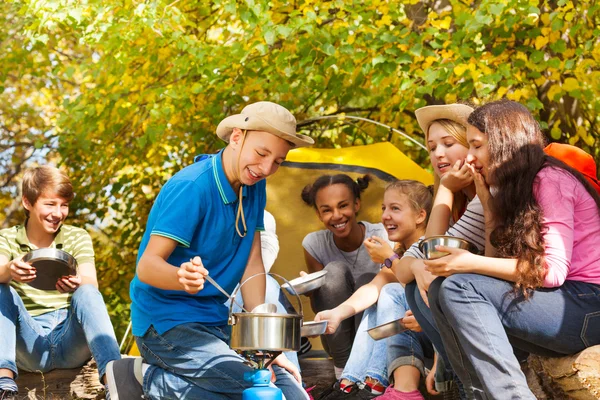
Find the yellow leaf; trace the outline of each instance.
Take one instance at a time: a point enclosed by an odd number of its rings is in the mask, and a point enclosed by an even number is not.
[[[563,84],[563,89],[567,91],[571,91],[575,90],[579,88],[579,82],[574,78],[566,78]]]
[[[528,61],[527,55],[524,52],[518,51],[516,55],[516,59],[519,59],[523,61]]]
[[[534,80],[535,84],[538,86],[542,86],[547,80],[548,79],[544,76],[542,76]]]
[[[559,94],[562,92],[562,88],[557,84],[555,84],[551,86],[548,91],[547,94],[548,99],[553,100],[555,100],[557,94]]]
[[[449,58],[454,54],[452,50],[448,50],[444,49],[440,52],[440,55],[444,58]]]
[[[543,13],[541,16],[542,23],[546,26],[550,25],[551,21],[550,20],[550,15],[547,13]]]
[[[572,21],[575,15],[576,14],[572,11],[566,13],[564,19],[566,20],[564,21],[570,22]]]
[[[517,89],[512,92],[507,94],[507,98],[514,101],[518,101],[521,99],[522,95],[522,91],[521,89]]]
[[[576,135],[571,137],[570,136],[569,141],[568,139],[570,145],[575,145],[579,139],[579,136]]]
[[[574,8],[574,6],[573,1],[568,1],[563,8],[563,11],[567,11]]]
[[[537,36],[535,40],[535,46],[538,50],[542,48],[547,44],[549,40],[548,37],[541,36]]]
[[[501,87],[497,90],[496,94],[497,93],[498,98],[501,98],[507,93],[508,89],[507,87]]]

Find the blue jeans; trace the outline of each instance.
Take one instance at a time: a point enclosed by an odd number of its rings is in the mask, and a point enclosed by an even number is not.
[[[269,275],[266,275],[266,284],[265,303],[277,304],[277,312],[282,314],[291,313],[299,313],[299,310],[295,310],[298,305],[293,306],[286,297],[276,279]],[[240,313],[242,308],[238,305],[243,305],[243,299],[241,290],[239,290],[236,295],[235,302],[232,308],[234,313]],[[285,356],[301,371],[298,359],[297,352],[291,351],[287,352],[284,352]],[[228,308],[231,301],[228,299],[225,304]],[[237,289],[239,285],[235,287]]]
[[[212,326],[205,326],[199,323],[188,323],[174,327],[161,335],[151,326],[143,337],[135,337],[144,361],[151,365],[144,375],[143,390],[146,398],[153,399],[241,399],[243,390],[252,386],[249,382],[243,381],[244,373],[252,370],[237,353],[228,347],[230,327],[226,325],[218,327]],[[273,366],[277,377],[276,386],[280,388],[287,400],[308,399],[308,395],[291,374],[279,367]]]
[[[366,330],[376,327],[379,315],[377,306],[374,305],[364,311],[362,319],[354,339],[351,352],[343,371],[341,378],[354,382],[364,382],[367,377],[375,378],[385,386],[388,386],[387,371],[387,348],[385,340],[376,341],[370,337]]]
[[[16,380],[18,372],[17,367],[24,370],[46,372],[57,368],[62,369],[76,368],[82,366],[93,356],[97,363],[100,377],[104,376],[106,365],[109,361],[121,359],[119,348],[101,293],[92,285],[82,285],[73,294],[69,307],[33,317],[26,310],[22,300],[13,288],[6,284],[0,284],[0,367],[13,371]]]
[[[536,289],[528,300],[513,292],[513,284],[503,280],[476,274],[457,274],[445,279],[439,278],[430,285],[429,300],[433,314],[454,370],[462,382],[468,398],[483,399],[493,398],[514,399],[536,399],[529,389],[512,346],[524,351],[545,356],[562,356],[576,353],[600,343],[600,286],[579,281],[566,281],[561,287]]]
[[[433,359],[433,347],[431,342],[423,332],[416,332],[408,330],[404,332],[390,337],[385,340],[388,349],[387,354],[388,367],[390,382],[393,377],[394,370],[401,366],[410,365],[416,367],[425,377],[425,359]],[[385,318],[380,318],[378,313],[378,322],[385,323],[405,316],[406,311],[410,309],[406,299],[406,295],[405,290],[400,283],[392,283],[385,285],[382,289],[378,302],[378,310],[387,314]],[[387,310],[395,310],[392,312]]]
[[[377,341],[371,338],[367,330],[403,317],[409,308],[406,302],[404,290],[400,283],[392,283],[384,286],[380,293],[377,305],[365,310],[361,323],[355,337],[351,353],[345,368],[341,377],[354,382],[364,382],[366,377],[376,378],[386,387],[393,377],[393,371],[400,366],[409,365],[415,366],[424,375],[424,363],[425,357],[432,357],[433,353],[432,345],[422,333],[408,331]]]
[[[452,382],[454,381],[454,373],[444,347],[442,339],[434,320],[433,315],[429,307],[425,303],[422,298],[415,280],[405,286],[406,300],[416,319],[421,327],[423,332],[432,343],[439,356],[435,377],[435,382],[436,390],[441,391],[447,391],[451,389]]]

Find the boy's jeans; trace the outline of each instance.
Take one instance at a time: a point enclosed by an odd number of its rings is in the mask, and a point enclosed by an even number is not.
[[[577,353],[589,347],[600,343],[600,286],[578,281],[565,281],[561,287],[536,289],[528,300],[513,293],[513,284],[503,280],[476,274],[457,274],[445,279],[439,278],[432,282],[429,293],[429,303],[454,370],[462,382],[468,398],[483,399],[495,398],[512,399],[536,399],[529,389],[512,347],[535,354],[546,356],[560,356]]]
[[[143,337],[135,337],[144,361],[151,364],[144,376],[143,389],[146,398],[159,400],[174,399],[241,399],[243,390],[252,386],[249,382],[244,381],[244,373],[252,370],[239,355],[229,348],[228,344],[230,332],[230,326],[208,326],[198,323],[187,323],[174,327],[160,336],[152,325]],[[278,366],[273,366],[277,377],[276,386],[280,388],[287,400],[308,400],[308,395],[292,375]]]
[[[110,361],[120,359],[120,353],[113,329],[101,293],[92,285],[82,285],[73,294],[69,307],[33,317],[26,310],[22,300],[13,288],[6,284],[0,284],[0,368],[7,368],[14,372],[16,380],[18,374],[17,366],[23,370],[45,372],[58,368],[63,369],[81,367],[93,356],[97,363],[100,377],[104,376],[106,364]]]
[[[388,386],[394,370],[400,366],[411,365],[416,367],[424,375],[424,357],[432,357],[433,351],[431,344],[423,334],[410,331],[406,331],[388,338],[376,341],[369,336],[367,330],[403,317],[408,308],[403,287],[398,283],[392,283],[384,286],[380,293],[377,305],[365,310],[363,317],[355,338],[351,354],[341,377],[354,382],[364,382],[366,377],[375,378],[385,386]]]

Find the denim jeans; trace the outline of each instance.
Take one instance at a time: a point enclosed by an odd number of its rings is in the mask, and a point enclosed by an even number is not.
[[[0,368],[7,368],[14,372],[16,378],[18,373],[17,367],[24,370],[46,372],[57,368],[62,369],[76,368],[82,366],[93,356],[97,363],[100,377],[104,376],[106,364],[110,361],[120,359],[119,347],[101,293],[92,285],[82,285],[73,294],[69,307],[33,317],[26,310],[22,300],[13,288],[6,284],[0,284]]]
[[[388,375],[391,382],[394,370],[399,367],[407,365],[411,365],[415,367],[425,376],[425,359],[433,359],[433,347],[431,342],[423,332],[416,332],[408,330],[399,334],[390,337],[385,340],[387,348],[387,359]],[[381,291],[377,305],[378,313],[378,324],[382,324],[403,317],[409,308],[406,298],[405,290],[400,283],[391,283],[384,286]]]
[[[454,378],[454,373],[444,347],[442,339],[439,333],[432,314],[431,310],[423,300],[417,286],[416,282],[414,281],[405,286],[406,300],[417,321],[421,327],[423,332],[432,343],[439,356],[437,367],[435,374],[435,382],[436,390],[441,391],[450,391]]]
[[[361,286],[371,281],[375,275],[369,274],[364,274],[359,281],[355,282],[351,270],[352,267],[347,263],[342,261],[332,261],[323,268],[328,272],[324,285],[313,291],[310,296],[311,306],[315,313],[335,308],[346,300]],[[341,323],[335,333],[328,335],[321,335],[321,341],[326,352],[332,357],[335,367],[344,368],[350,356],[356,332],[362,319],[362,312],[352,318],[348,318]]]
[[[297,303],[294,307],[282,291],[280,286],[276,279],[269,275],[266,275],[266,284],[265,303],[277,304],[277,313],[294,313],[299,312]],[[240,305],[243,305],[243,299],[241,290],[238,290],[236,294],[235,302],[232,308],[235,313],[241,312],[241,308]],[[284,352],[285,356],[301,371],[298,359],[297,352],[291,351],[287,352]],[[225,304],[228,308],[231,302],[228,299]],[[239,284],[234,291],[239,287]]]
[[[393,371],[400,366],[409,365],[415,366],[424,375],[424,357],[433,357],[433,347],[424,334],[408,331],[377,341],[371,338],[367,330],[403,317],[408,309],[403,286],[398,283],[392,283],[384,286],[380,293],[377,305],[365,310],[362,320],[356,335],[350,356],[341,377],[354,382],[364,382],[366,377],[374,378],[380,381],[384,386],[388,386],[390,381],[393,377]]]
[[[374,305],[364,311],[362,320],[356,333],[351,353],[341,376],[342,379],[346,379],[353,382],[365,382],[366,377],[370,377],[376,379],[385,386],[388,386],[387,371],[387,351],[386,340],[375,341],[370,336],[366,330],[376,327],[379,315],[377,305]]]
[[[478,399],[535,399],[528,386],[512,347],[528,352],[545,356],[562,356],[576,353],[600,343],[600,286],[578,281],[565,281],[561,287],[536,289],[528,300],[514,292],[512,283],[491,277],[475,274],[457,274],[445,279],[439,278],[430,285],[429,300],[433,314],[454,370],[462,382],[468,397]]]
[[[144,361],[151,365],[144,375],[143,390],[146,398],[159,400],[174,399],[242,399],[242,392],[253,385],[243,380],[244,373],[252,370],[236,352],[229,348],[230,327],[226,325],[221,327],[203,325],[199,323],[187,323],[174,327],[161,335],[151,326],[143,337],[136,337],[136,341]],[[274,366],[277,380],[275,385],[280,388],[287,400],[308,399],[308,395],[291,374],[279,367]]]

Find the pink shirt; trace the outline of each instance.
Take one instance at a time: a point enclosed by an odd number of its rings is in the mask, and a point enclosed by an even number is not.
[[[544,283],[544,287],[557,287],[562,285],[565,280],[583,281],[600,285],[600,213],[594,200],[579,181],[568,172],[558,168],[548,167],[543,169],[538,173],[534,182],[534,195],[543,212],[543,223],[547,230],[544,236],[545,244],[545,254],[547,273]]]

